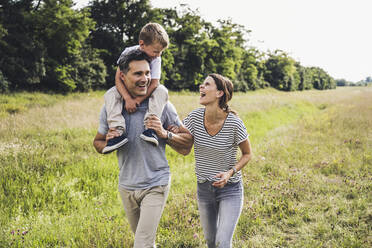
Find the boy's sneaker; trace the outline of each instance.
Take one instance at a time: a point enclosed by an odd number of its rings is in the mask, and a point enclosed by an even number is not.
[[[122,135],[117,137],[115,137],[109,140],[108,141],[106,146],[102,151],[103,154],[107,154],[114,151],[115,150],[119,148],[128,142],[128,140],[125,134]]]
[[[148,129],[144,131],[140,136],[142,139],[153,144],[153,145],[158,146],[158,138],[155,131],[152,129]]]

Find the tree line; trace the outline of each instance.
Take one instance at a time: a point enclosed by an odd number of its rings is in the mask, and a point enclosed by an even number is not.
[[[316,89],[322,90],[336,88],[336,82],[326,71],[318,67],[305,67],[282,50],[263,52],[248,44],[250,30],[229,20],[219,20],[216,25],[202,19],[199,13],[185,4],[174,8],[153,8],[149,0],[91,0],[87,6],[81,9],[76,9],[72,0],[1,0],[0,7],[0,92],[23,90],[44,90],[58,92],[83,91],[113,87],[117,59],[124,48],[138,44],[138,35],[141,28],[148,22],[157,22],[163,25],[169,34],[171,44],[162,55],[162,83],[170,90],[198,90],[198,85],[208,73],[216,72],[230,78],[234,84],[235,90],[244,91],[270,87],[285,91]]]
[[[337,79],[336,82],[336,86],[367,86],[372,85],[372,77],[368,76],[365,80],[362,80],[358,82],[354,82],[348,81],[344,79]]]

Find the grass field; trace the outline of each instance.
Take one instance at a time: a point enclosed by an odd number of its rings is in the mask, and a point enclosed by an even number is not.
[[[345,87],[329,91],[281,92],[271,89],[235,94],[231,105],[243,120],[250,135],[254,157],[243,170],[245,191],[244,208],[234,238],[234,247],[372,247],[372,87]],[[12,95],[0,95],[0,247],[132,247],[133,237],[125,217],[117,190],[118,167],[115,154],[103,156],[95,152],[92,142],[97,130],[99,112],[103,102],[103,91],[64,96],[35,93],[19,93]],[[172,174],[172,187],[158,231],[157,240],[158,247],[205,247],[196,204],[196,187],[193,155],[184,157],[167,148],[167,154]],[[170,98],[182,118],[198,106],[198,94],[187,92],[170,92]]]

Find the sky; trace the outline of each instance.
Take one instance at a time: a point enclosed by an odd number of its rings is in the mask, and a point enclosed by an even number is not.
[[[231,19],[233,23],[240,24],[251,30],[248,45],[256,47],[265,52],[279,49],[286,52],[303,66],[315,66],[320,67],[326,71],[335,79],[344,79],[354,82],[365,80],[367,76],[372,76],[372,0],[227,0],[150,0],[153,7],[164,8],[172,8],[182,3],[187,4],[194,10],[198,10],[201,17],[205,20],[217,24],[217,19]],[[78,7],[86,5],[89,0],[74,0]]]

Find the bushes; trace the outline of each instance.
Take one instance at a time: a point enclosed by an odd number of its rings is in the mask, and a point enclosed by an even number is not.
[[[107,74],[102,61],[96,54],[98,52],[85,44],[91,29],[95,28],[93,22],[86,11],[72,10],[73,0],[62,1],[50,0],[39,1],[37,7],[34,1],[19,1],[5,0],[0,11],[0,51],[2,55],[0,59],[1,74],[0,79],[0,91],[13,90],[43,90],[59,92],[70,92],[75,90],[84,91],[104,84],[103,79]]]
[[[9,87],[9,83],[7,79],[3,74],[1,70],[0,71],[0,93],[6,93],[8,91]]]

